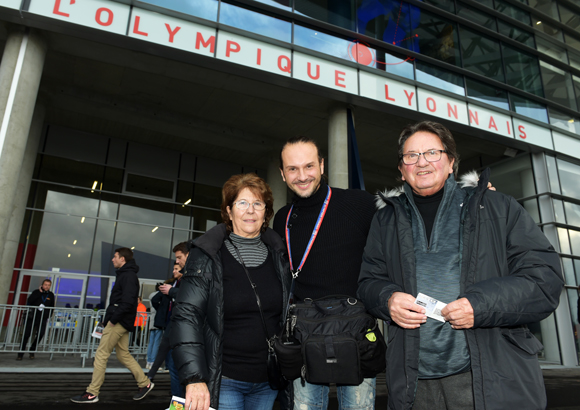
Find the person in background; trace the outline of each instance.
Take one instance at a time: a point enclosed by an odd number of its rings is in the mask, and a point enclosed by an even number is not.
[[[147,316],[146,312],[147,310],[146,306],[142,302],[142,297],[138,295],[138,299],[137,314],[135,320],[135,330],[134,335],[136,344],[139,346],[141,342],[141,339],[143,334],[144,326],[147,320]]]
[[[55,297],[50,288],[52,283],[50,279],[45,279],[40,287],[31,293],[27,300],[27,305],[38,307],[29,310],[26,320],[24,333],[21,345],[21,350],[25,350],[29,338],[33,331],[37,332],[30,347],[29,359],[35,359],[34,351],[36,351],[37,345],[42,339],[45,333],[48,319],[52,314],[52,309],[44,309],[54,307],[55,303]],[[24,353],[19,352],[16,360],[22,360]]]
[[[281,238],[267,226],[273,215],[273,200],[271,188],[255,174],[233,175],[223,186],[221,212],[223,223],[212,228],[192,243],[173,317],[170,340],[174,350],[174,357],[182,383],[186,385],[185,408],[192,410],[208,410],[209,406],[222,410],[271,410],[278,391],[270,389],[267,370],[268,339],[282,327],[284,309],[287,303],[290,274],[284,245]],[[257,301],[258,297],[263,315],[264,325]]]
[[[157,290],[153,292],[149,295],[149,300],[151,305],[148,323],[149,335],[149,343],[147,353],[147,359],[146,368],[147,370],[151,369],[157,355],[158,350],[159,346],[163,333],[163,329],[155,326],[156,313],[156,309],[153,305],[152,300],[155,295],[159,293],[157,285]]]
[[[117,248],[115,252],[112,262],[116,270],[116,279],[111,293],[109,302],[103,322],[105,327],[94,360],[94,369],[91,383],[83,394],[70,398],[73,403],[95,403],[99,401],[99,392],[105,378],[107,362],[114,348],[117,359],[130,370],[137,382],[139,390],[133,397],[134,400],[141,400],[153,389],[154,385],[145,375],[140,366],[129,352],[129,333],[134,330],[134,324],[137,312],[137,303],[140,286],[137,275],[139,268],[134,260],[132,250],[128,248]]]

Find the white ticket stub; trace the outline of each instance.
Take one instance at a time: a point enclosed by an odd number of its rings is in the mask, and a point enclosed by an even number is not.
[[[425,308],[426,310],[426,316],[437,320],[445,323],[445,320],[441,314],[441,311],[447,304],[439,301],[433,298],[422,293],[418,293],[415,303]]]

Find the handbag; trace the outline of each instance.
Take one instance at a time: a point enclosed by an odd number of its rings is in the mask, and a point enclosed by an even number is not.
[[[232,241],[228,238],[231,244],[234,248],[239,259],[243,267],[247,277],[254,292],[259,310],[268,348],[267,363],[267,368],[268,380],[270,387],[274,390],[285,390],[289,383],[280,371],[280,367],[274,346],[277,336],[275,335],[268,339],[268,333],[265,321],[261,307],[261,302],[255,286],[239,252],[238,248],[234,245]]]

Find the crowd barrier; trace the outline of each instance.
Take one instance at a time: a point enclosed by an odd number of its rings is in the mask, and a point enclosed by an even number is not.
[[[81,366],[85,367],[85,361],[94,357],[101,339],[92,336],[93,331],[98,322],[104,318],[105,310],[97,310],[74,308],[40,308],[36,306],[24,306],[4,305],[0,304],[0,317],[2,326],[0,332],[0,353],[39,353],[50,354],[51,361],[54,354],[77,354],[81,359]],[[149,312],[139,312],[142,325],[137,327],[135,332],[130,333],[129,351],[138,361],[141,356],[146,356],[149,339]],[[41,340],[37,342],[36,351],[29,350],[38,334],[42,329],[45,325],[45,333]],[[30,335],[26,346],[22,346],[23,338],[28,329]]]

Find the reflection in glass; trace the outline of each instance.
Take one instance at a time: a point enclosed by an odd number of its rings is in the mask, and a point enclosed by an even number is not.
[[[369,0],[358,0],[357,5],[357,29],[359,33],[366,35],[409,50],[419,52],[418,38],[413,35],[413,30],[419,24],[421,11],[418,7],[412,6],[405,2],[392,0],[381,0],[377,1]]]
[[[351,41],[327,34],[301,26],[295,24],[294,29],[294,43],[297,45],[350,61],[360,61],[361,64],[368,65],[372,64],[374,59],[369,49],[369,54],[359,55],[356,42]]]
[[[455,13],[455,5],[453,0],[423,0],[423,2],[430,4],[431,4],[451,13]]]
[[[417,35],[419,42],[419,51],[420,53],[454,65],[461,65],[460,59],[457,26],[455,23],[448,21],[424,11],[420,12],[418,24],[414,21],[413,25],[415,28],[412,33],[413,36]],[[416,15],[412,17],[416,20]]]
[[[530,25],[531,22],[529,13],[517,7],[502,0],[494,0],[495,9],[505,15],[525,24]]]
[[[543,122],[548,123],[548,116],[546,107],[540,104],[522,97],[518,95],[511,93],[510,97],[511,101],[511,109],[516,112],[523,115]]]
[[[217,20],[218,0],[138,0],[137,3],[146,3],[173,10],[209,20],[215,21]]]
[[[578,300],[579,294],[577,289],[571,289],[567,288],[567,294],[569,303],[570,313],[572,320],[572,325],[574,329],[574,334],[576,335],[580,334],[580,326],[578,323]],[[580,359],[580,338],[575,336],[575,345],[579,359]]]
[[[451,92],[461,95],[465,95],[463,83],[463,77],[459,75],[450,72],[428,64],[420,62],[416,62],[416,69],[417,81]]]
[[[566,220],[564,208],[563,201],[554,199],[552,200],[553,204],[555,217],[555,221],[559,223],[566,223]]]
[[[193,230],[204,232],[217,224],[222,222],[221,214],[220,211],[197,208],[192,208],[193,220]]]
[[[579,51],[580,51],[580,39],[577,38],[577,37],[567,34],[569,33],[564,33],[565,40],[566,44],[574,48]]]
[[[571,254],[570,242],[569,241],[568,234],[568,230],[563,228],[557,228],[559,241],[560,248],[560,252],[566,254]]]
[[[537,30],[544,33],[557,40],[562,41],[564,40],[562,31],[558,28],[549,24],[534,16],[532,18],[532,27]]]
[[[292,11],[292,0],[254,0],[257,2],[266,4],[271,6],[280,8],[285,9],[289,11]]]
[[[576,133],[580,133],[580,120],[572,116],[555,110],[551,108],[549,110],[550,124],[562,129],[568,131]]]
[[[570,239],[571,247],[571,254],[576,255],[580,256],[580,231],[572,229],[569,229],[568,231]]]
[[[574,89],[577,103],[577,106],[580,107],[580,78],[575,76],[572,76]]]
[[[540,60],[540,66],[545,97],[549,100],[575,110],[577,106],[573,92],[571,74],[559,68]]]
[[[295,0],[295,12],[319,20],[347,29],[355,32],[355,17],[356,13],[355,6],[356,0],[328,1],[330,0]]]
[[[569,62],[568,61],[567,54],[565,49],[555,44],[551,41],[546,40],[542,38],[538,37],[536,40],[537,46],[537,50],[547,55],[565,63]]]
[[[287,21],[282,20],[222,2],[220,8],[220,16],[219,21],[220,23],[258,34],[290,43],[291,41],[291,23]]]
[[[56,283],[53,285],[56,302],[55,307],[78,308],[80,305],[83,283],[84,279],[61,278],[57,278]]]
[[[199,183],[196,183],[194,187],[194,197],[192,203],[195,205],[203,206],[213,208],[220,209],[221,205],[221,194],[222,188],[220,187],[212,186]]]
[[[461,46],[463,59],[463,64],[464,68],[492,79],[503,82],[505,79],[502,64],[499,41],[494,40],[483,36],[479,33],[462,27],[460,29]]]
[[[560,21],[567,26],[575,30],[580,31],[580,16],[574,11],[566,7],[559,2],[558,5],[560,16]]]
[[[558,171],[556,163],[556,159],[552,156],[545,155],[547,168],[550,186],[550,192],[560,194],[560,186],[559,182]]]
[[[467,77],[466,79],[467,91],[467,95],[471,98],[494,106],[502,109],[509,110],[509,106],[507,92],[503,90],[477,81]]]
[[[580,166],[571,163],[557,158],[558,170],[559,170],[560,182],[562,190],[562,195],[567,196],[578,199],[580,199],[580,191],[578,188],[578,182],[580,179]]]
[[[512,196],[517,199],[534,195],[536,194],[534,179],[530,157],[529,155],[523,155],[515,158],[506,162],[491,166],[493,183],[499,192]]]
[[[170,199],[174,199],[174,181],[172,181],[156,178],[128,173],[124,192],[161,198]]]
[[[114,254],[111,244],[113,243],[116,224],[116,222],[104,220],[98,220],[93,248],[90,270],[91,274],[111,275],[115,275],[115,271],[111,261]]]
[[[481,26],[497,32],[497,26],[495,17],[475,9],[459,1],[457,3],[458,10],[457,11],[457,15],[467,19]]]
[[[109,280],[108,278],[89,277],[88,279],[86,295],[85,303],[85,307],[91,309],[104,309],[107,303],[106,299]]]
[[[557,7],[556,2],[552,0],[528,0],[528,5],[533,8],[557,20],[559,19]]]
[[[527,46],[531,47],[535,47],[534,36],[531,32],[524,30],[518,28],[501,20],[498,20],[498,24],[499,32],[500,33]]]
[[[96,180],[98,188],[103,177],[104,167],[99,165],[56,157],[48,155],[43,155],[39,174],[37,178],[41,180],[73,185],[81,187],[90,188],[94,185]]]
[[[97,211],[99,204],[98,198],[99,194],[95,192],[80,190],[72,188],[54,185],[44,184],[40,183],[38,186],[36,200],[34,207],[38,209],[44,209],[48,211],[92,217],[97,216]]]
[[[154,201],[149,201],[138,198],[126,197],[122,196],[121,199],[121,203],[119,211],[119,219],[125,221],[136,222],[148,224],[155,226],[165,226],[170,227],[173,223],[173,205],[166,203]]]
[[[580,228],[580,205],[568,202],[564,202],[564,206],[566,214],[566,219],[568,224],[573,225],[574,225]]]
[[[502,44],[503,55],[507,80],[507,84],[541,97],[543,96],[539,65],[537,57],[527,54],[509,46]]]
[[[35,212],[35,218],[42,215],[42,221],[34,263],[34,269],[43,270],[51,270],[58,267],[62,272],[87,273],[88,269],[95,230],[96,220],[90,218]]]

